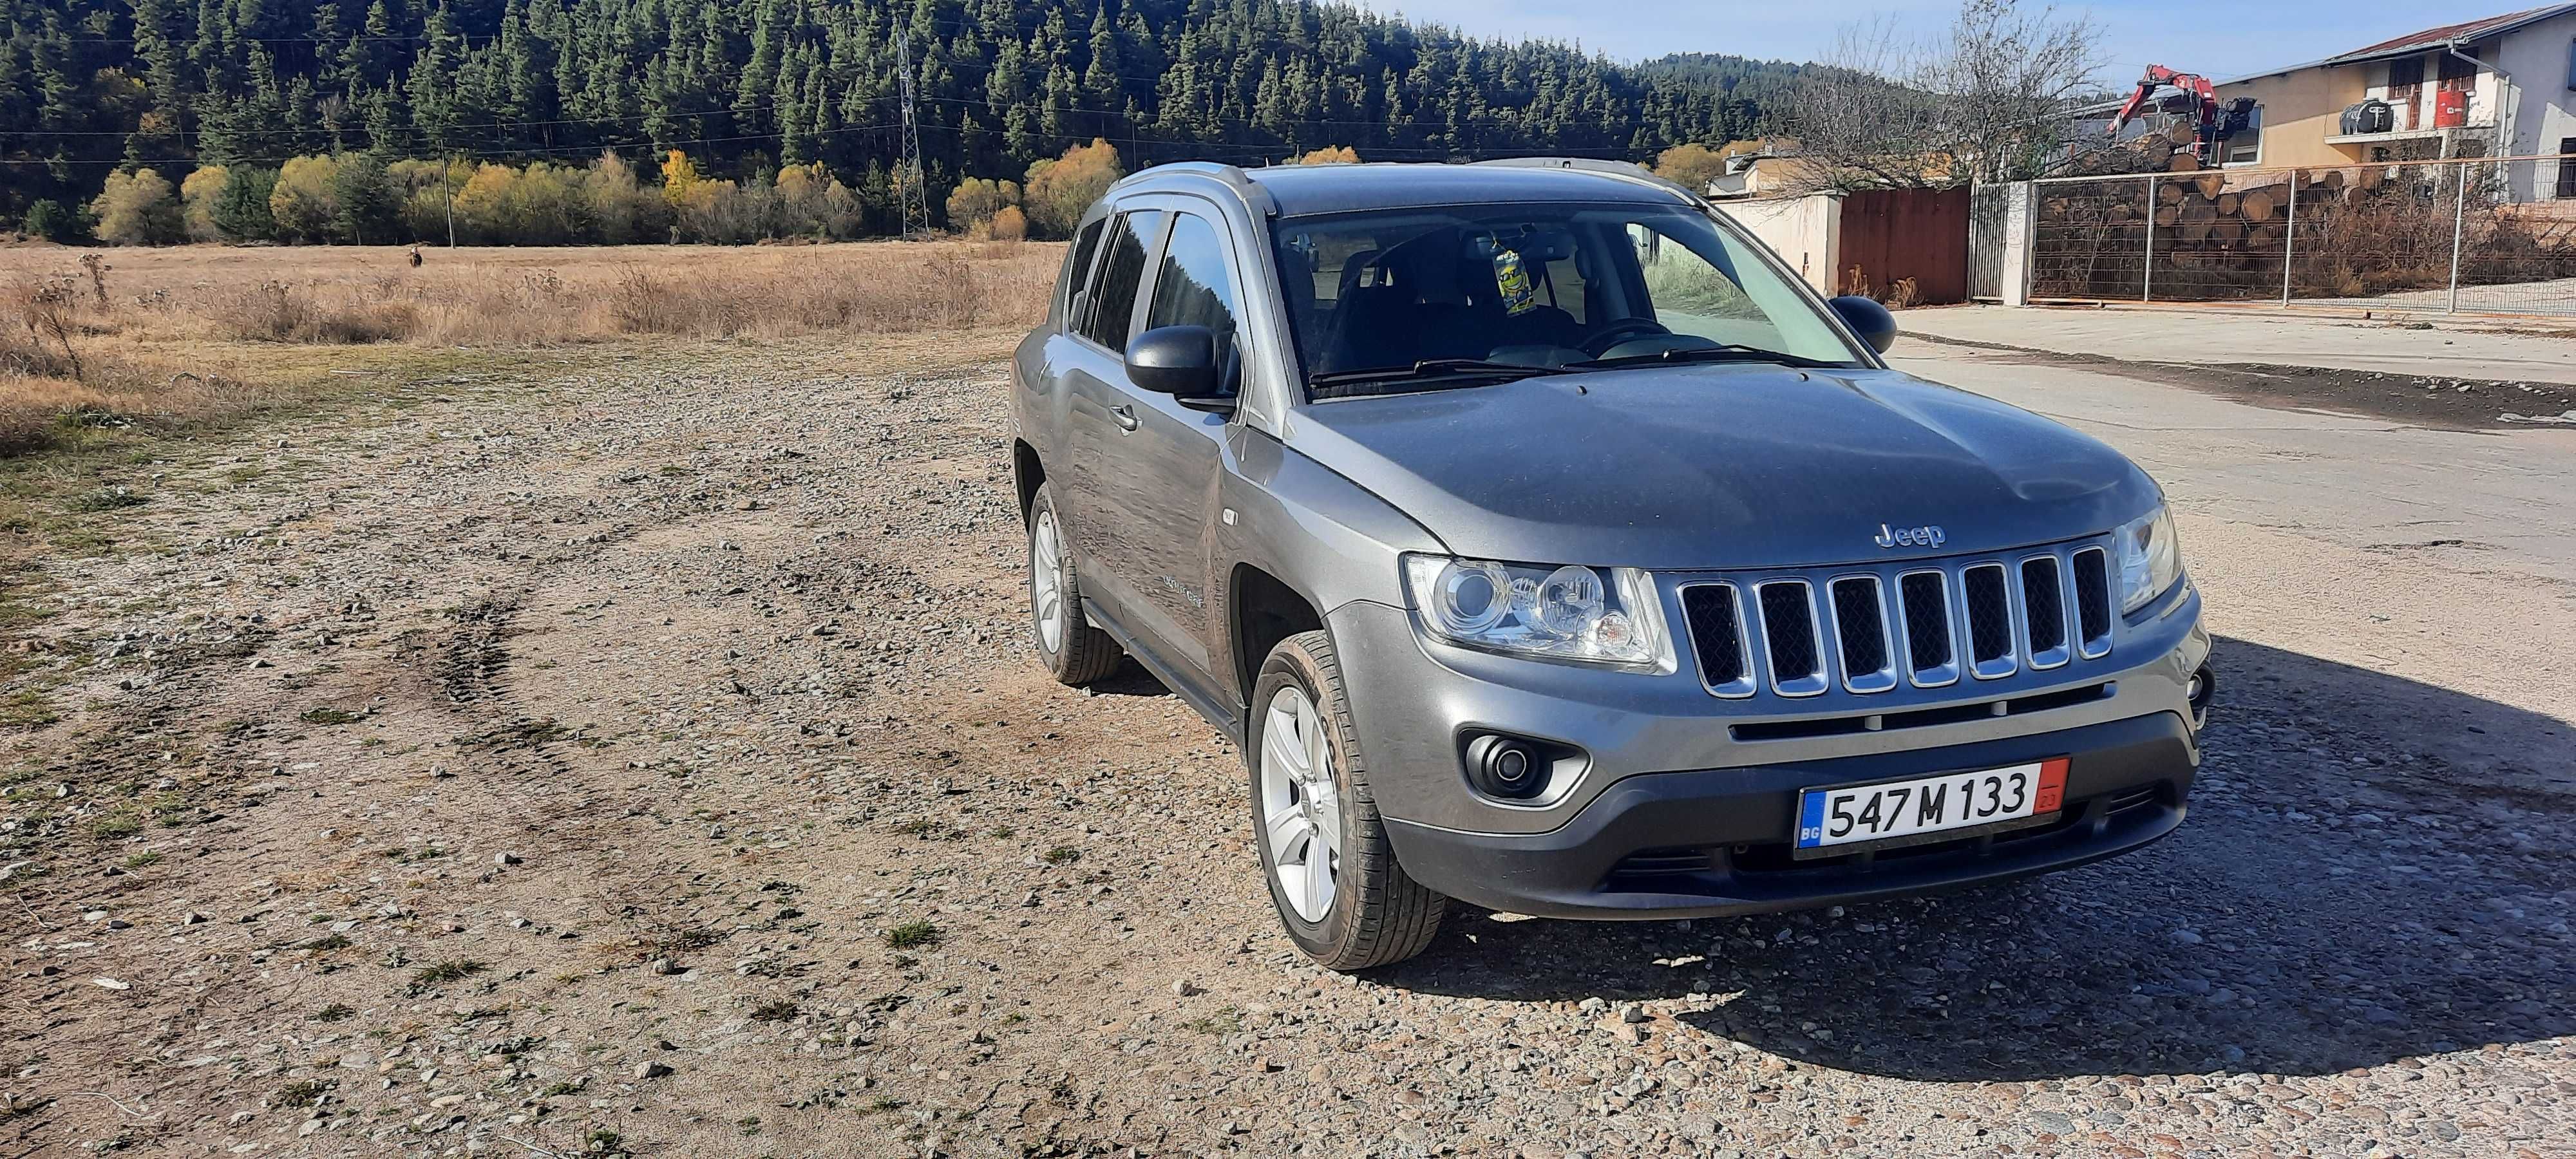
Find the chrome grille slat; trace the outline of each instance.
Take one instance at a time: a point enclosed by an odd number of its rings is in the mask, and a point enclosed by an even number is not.
[[[1835,656],[1841,665],[1843,686],[1849,691],[1861,694],[1884,692],[1896,687],[1898,680],[1890,627],[1879,579],[1874,575],[1839,576],[1827,584],[1828,601],[1833,613]]]
[[[1810,582],[1800,579],[1766,581],[1755,585],[1755,599],[1762,624],[1760,635],[1772,692],[1783,697],[1799,698],[1817,695],[1828,689],[1824,640]]]
[[[1902,621],[1906,632],[1905,653],[1909,662],[1909,680],[1918,688],[1944,687],[1958,681],[1960,670],[1951,613],[1951,585],[1948,573],[1935,567],[1904,572],[1898,576],[1899,594],[1904,606]]]
[[[2055,554],[2028,556],[2019,562],[2016,593],[2021,598],[2023,630],[2020,640],[2025,644],[2027,661],[2034,670],[2046,670],[2064,666],[2072,657],[2071,638],[2074,631],[2069,614],[2072,603],[2067,587],[2066,571]]]
[[[1795,700],[1837,692],[1862,697],[1954,686],[1965,676],[1994,682],[2025,673],[2051,672],[2111,655],[2118,622],[2112,611],[2108,553],[2097,538],[2042,549],[1873,566],[1800,568],[1740,579],[1691,579],[1676,585],[1703,684],[1712,695],[1737,699],[1766,694]]]
[[[2076,596],[2078,631],[2078,652],[2084,659],[2096,659],[2109,653],[2112,641],[2112,623],[2107,551],[2099,546],[2077,549],[2070,557],[2070,573]]]
[[[1977,563],[1961,569],[1961,610],[1966,626],[1970,672],[1980,680],[2000,679],[2018,671],[2017,627],[2010,582],[2002,563]]]
[[[1686,584],[1679,591],[1703,685],[1712,695],[1729,698],[1751,697],[1757,690],[1749,639],[1745,631],[1738,590],[1735,584],[1719,582]]]

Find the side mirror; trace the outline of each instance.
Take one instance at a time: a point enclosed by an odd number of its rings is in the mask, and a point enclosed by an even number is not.
[[[1878,302],[1865,296],[1847,295],[1831,299],[1828,304],[1848,328],[1878,351],[1884,353],[1894,343],[1899,327],[1891,312]]]
[[[1214,332],[1205,326],[1175,325],[1145,331],[1129,342],[1123,359],[1128,380],[1138,389],[1193,400],[1216,394],[1219,373]]]

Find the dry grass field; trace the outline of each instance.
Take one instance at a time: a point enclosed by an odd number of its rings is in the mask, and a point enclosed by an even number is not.
[[[400,247],[167,248],[89,250],[43,245],[0,249],[0,455],[58,446],[102,425],[181,430],[323,391],[348,360],[339,348],[393,344],[420,349],[467,350],[591,343],[644,336],[711,339],[906,333],[1026,325],[1043,311],[1062,247],[1012,242],[878,243],[805,246],[422,249],[418,267]]]
[[[650,354],[700,360],[762,343],[804,344],[806,360],[904,345],[935,334],[990,355],[1042,314],[1063,247],[1045,243],[941,241],[726,248],[683,246],[423,249],[417,268],[404,247],[189,247],[80,249],[41,244],[0,247],[0,629],[26,594],[16,577],[38,556],[110,551],[127,537],[126,509],[179,457],[205,453],[244,420],[315,408],[401,404],[408,387],[449,374],[615,364]]]

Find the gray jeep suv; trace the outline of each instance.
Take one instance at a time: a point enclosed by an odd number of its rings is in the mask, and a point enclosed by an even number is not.
[[[1820,300],[1712,206],[1631,166],[1535,159],[1477,165],[1161,166],[1121,181],[1080,222],[1047,321],[1018,347],[1012,370],[1015,476],[1027,519],[1034,646],[1058,679],[1090,683],[1131,655],[1246,752],[1258,853],[1287,933],[1317,961],[1340,970],[1394,963],[1426,948],[1451,897],[1506,912],[1566,918],[1682,918],[1818,906],[2066,868],[2144,846],[2181,823],[2211,682],[2207,639],[2157,484],[2102,443],[2022,410],[1886,368],[1893,319],[1867,299]]]

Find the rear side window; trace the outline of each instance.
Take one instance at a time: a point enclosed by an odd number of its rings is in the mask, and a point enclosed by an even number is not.
[[[1123,351],[1131,329],[1135,304],[1144,273],[1151,242],[1161,229],[1163,213],[1144,209],[1120,216],[1109,232],[1106,252],[1094,284],[1092,317],[1083,328],[1083,335],[1112,350]]]
[[[1216,229],[1204,219],[1187,213],[1177,215],[1157,277],[1146,324],[1147,329],[1176,325],[1204,325],[1215,334],[1219,367],[1230,367],[1236,332],[1236,308],[1225,243]]]
[[[1071,310],[1074,298],[1087,284],[1091,264],[1107,219],[1103,218],[1093,222],[1082,230],[1075,245],[1069,253],[1061,282],[1059,307]],[[1068,324],[1078,325],[1081,319],[1067,316]]]

